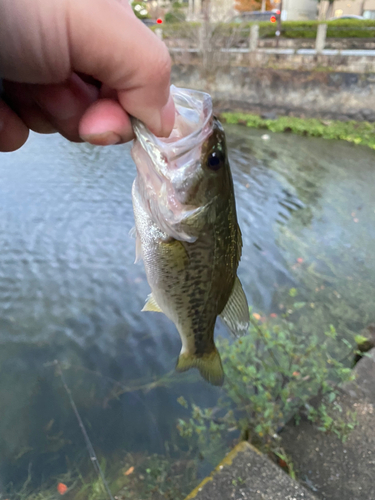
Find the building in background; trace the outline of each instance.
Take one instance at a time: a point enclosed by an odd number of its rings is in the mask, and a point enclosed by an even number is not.
[[[209,0],[209,5],[210,19],[215,22],[216,21],[225,21],[230,20],[234,16],[235,12],[234,4],[235,4],[234,0]],[[204,7],[204,2],[208,0],[188,0],[188,19],[191,20],[201,19],[203,15]]]
[[[318,10],[318,4],[317,0],[283,0],[282,7],[282,20],[292,21],[305,20],[313,20],[317,18]]]
[[[318,0],[283,0],[282,7],[282,19],[295,21],[302,20],[313,20],[317,18],[318,12]],[[225,21],[233,17],[236,11],[236,0],[209,0],[210,18],[214,21]],[[191,20],[201,18],[204,7],[204,3],[208,0],[189,0],[189,10],[188,18]],[[262,5],[263,9],[267,6],[267,9],[274,8],[279,8],[281,4],[280,0],[273,0],[272,2],[260,1],[253,1],[247,0],[244,4],[248,3],[253,6],[248,10],[259,9]],[[257,3],[260,6],[257,9]]]
[[[288,0],[282,0],[282,20],[295,21],[309,20],[320,19],[325,19],[350,15],[362,16],[368,19],[375,19],[375,0],[335,0],[333,3],[327,0]],[[205,4],[209,5],[210,17],[211,21],[229,21],[236,13],[236,0],[179,0],[188,6],[188,20],[196,20],[201,19],[204,15]],[[279,8],[281,4],[280,0],[242,0],[252,6],[249,10],[260,10],[260,5],[263,9],[267,6],[267,11],[271,8]],[[164,7],[171,4],[174,0],[149,0],[148,3]]]
[[[328,0],[322,0],[320,7],[319,19],[328,19],[332,17],[340,17],[349,15],[362,16],[368,19],[375,19],[375,0],[335,0],[330,7]]]

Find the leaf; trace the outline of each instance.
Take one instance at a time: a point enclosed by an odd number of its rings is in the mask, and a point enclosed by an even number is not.
[[[328,399],[331,404],[335,399],[336,397],[336,394],[333,392],[332,392],[328,395]]]
[[[357,345],[361,345],[367,342],[368,340],[368,338],[362,335],[357,335],[354,337],[354,341],[355,341]]]
[[[296,288],[291,288],[289,292],[289,294],[291,297],[295,297],[297,294],[298,293]]]
[[[293,306],[295,309],[299,309],[303,308],[306,304],[306,302],[297,302],[293,304]]]
[[[352,345],[350,343],[347,339],[341,339],[344,344],[350,349],[352,349]]]
[[[188,408],[188,404],[186,400],[183,396],[180,396],[177,400],[178,403],[185,408]]]

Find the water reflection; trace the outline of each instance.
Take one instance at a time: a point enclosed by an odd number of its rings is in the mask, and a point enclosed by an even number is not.
[[[140,312],[149,291],[142,265],[135,265],[134,240],[128,235],[133,223],[130,192],[135,172],[128,146],[101,149],[69,143],[61,138],[32,135],[26,147],[15,153],[1,156],[0,175],[0,495],[9,483],[22,484],[30,473],[33,487],[66,471],[68,466],[86,457],[84,442],[61,382],[50,362],[59,358],[80,412],[98,454],[109,458],[128,451],[165,453],[165,441],[177,440],[175,428],[176,420],[183,412],[176,399],[181,395],[203,406],[214,404],[220,392],[193,374],[185,377],[172,374],[181,343],[174,327],[163,315]],[[271,135],[271,141],[263,141],[260,132],[237,127],[227,127],[228,139],[244,247],[239,273],[250,303],[265,314],[281,313],[282,294],[291,286],[299,288],[311,303],[323,304],[318,321],[337,323],[343,335],[353,333],[375,318],[375,310],[371,300],[375,290],[375,219],[373,203],[375,196],[374,153],[366,148],[355,148],[347,144],[285,135]],[[317,325],[310,321],[300,332],[307,335]],[[131,390],[150,383],[157,388],[147,391]],[[216,333],[227,336],[224,326],[218,325]]]

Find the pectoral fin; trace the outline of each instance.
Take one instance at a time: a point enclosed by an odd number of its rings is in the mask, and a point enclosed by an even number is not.
[[[241,336],[247,333],[249,326],[249,309],[246,297],[242,287],[242,285],[238,277],[236,277],[233,289],[228,301],[221,314],[219,316],[234,336]]]
[[[155,312],[163,312],[157,303],[151,292],[151,294],[148,297],[148,298],[142,310],[142,312],[148,311]]]
[[[184,372],[194,367],[198,369],[202,377],[210,383],[217,386],[222,386],[224,379],[224,373],[219,353],[215,347],[215,350],[208,354],[199,357],[194,354],[190,354],[186,353],[180,354],[176,367],[176,372]]]
[[[139,237],[137,233],[136,240],[136,254],[135,263],[140,262],[138,261],[142,260],[142,249],[140,237]]]
[[[133,228],[129,231],[129,236],[135,239],[136,241],[136,257],[134,263],[135,263],[139,262],[142,258],[142,250],[140,238],[135,227],[131,227]]]

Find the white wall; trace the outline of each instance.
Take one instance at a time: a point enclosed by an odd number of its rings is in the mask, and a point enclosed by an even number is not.
[[[361,15],[363,0],[336,0],[333,5],[332,12],[332,17],[339,17],[343,15]],[[365,0],[364,5],[364,10],[368,10],[375,11],[375,0]],[[320,7],[321,9],[321,13],[320,17],[323,18],[328,8],[328,0],[323,0]]]
[[[300,20],[313,20],[317,18],[317,8],[318,4],[317,0],[283,0],[283,19],[295,21]]]

